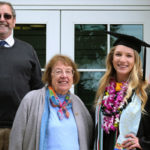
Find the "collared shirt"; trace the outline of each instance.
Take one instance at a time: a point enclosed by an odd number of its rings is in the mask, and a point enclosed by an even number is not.
[[[3,46],[5,47],[12,47],[14,44],[13,31],[12,34],[7,38],[4,40],[8,43]],[[1,41],[1,40],[0,39],[0,41]]]

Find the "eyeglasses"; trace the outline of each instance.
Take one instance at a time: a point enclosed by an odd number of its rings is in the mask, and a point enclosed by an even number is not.
[[[3,16],[6,20],[8,20],[12,18],[12,15],[8,14],[9,13],[4,13]],[[2,14],[0,14],[0,19],[2,16]]]
[[[68,76],[73,76],[74,72],[72,69],[63,70],[59,69],[57,69],[52,72],[53,73],[57,76],[63,75],[64,73]]]

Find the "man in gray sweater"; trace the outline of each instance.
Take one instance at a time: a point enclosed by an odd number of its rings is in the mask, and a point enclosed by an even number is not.
[[[12,31],[15,26],[16,20],[16,16],[15,11],[10,3],[1,1],[0,4],[0,150],[7,150],[8,148],[8,142],[10,129],[11,129],[14,118],[19,105],[22,99],[26,93],[34,89],[38,89],[42,87],[44,85],[41,81],[41,71],[39,62],[35,51],[31,45],[23,41],[17,39],[13,37],[13,33]]]

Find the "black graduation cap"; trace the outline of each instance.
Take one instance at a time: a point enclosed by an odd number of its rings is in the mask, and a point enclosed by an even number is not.
[[[143,80],[145,80],[145,76],[146,62],[146,47],[150,47],[150,44],[148,44],[145,42],[133,36],[124,34],[116,33],[107,31],[106,33],[111,35],[117,38],[118,39],[114,42],[113,46],[122,45],[124,45],[131,48],[135,50],[139,53],[140,53],[143,45],[144,48],[144,55],[143,70]]]

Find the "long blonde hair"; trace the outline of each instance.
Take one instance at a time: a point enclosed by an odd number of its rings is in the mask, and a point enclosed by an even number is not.
[[[134,66],[130,74],[129,83],[127,93],[125,97],[125,101],[126,100],[131,96],[133,90],[135,90],[135,91],[137,95],[141,99],[142,103],[142,110],[144,110],[144,107],[146,103],[147,99],[147,94],[145,90],[147,88],[148,84],[149,83],[145,80],[144,82],[143,80],[142,65],[140,57],[137,51],[134,50],[135,60]],[[116,73],[115,69],[114,69],[112,61],[113,59],[114,52],[116,48],[117,47],[113,47],[108,55],[106,59],[106,71],[103,77],[101,78],[99,86],[96,94],[95,105],[97,105],[97,102],[99,98],[102,99],[105,89],[105,88],[109,83],[110,78],[114,76]]]

